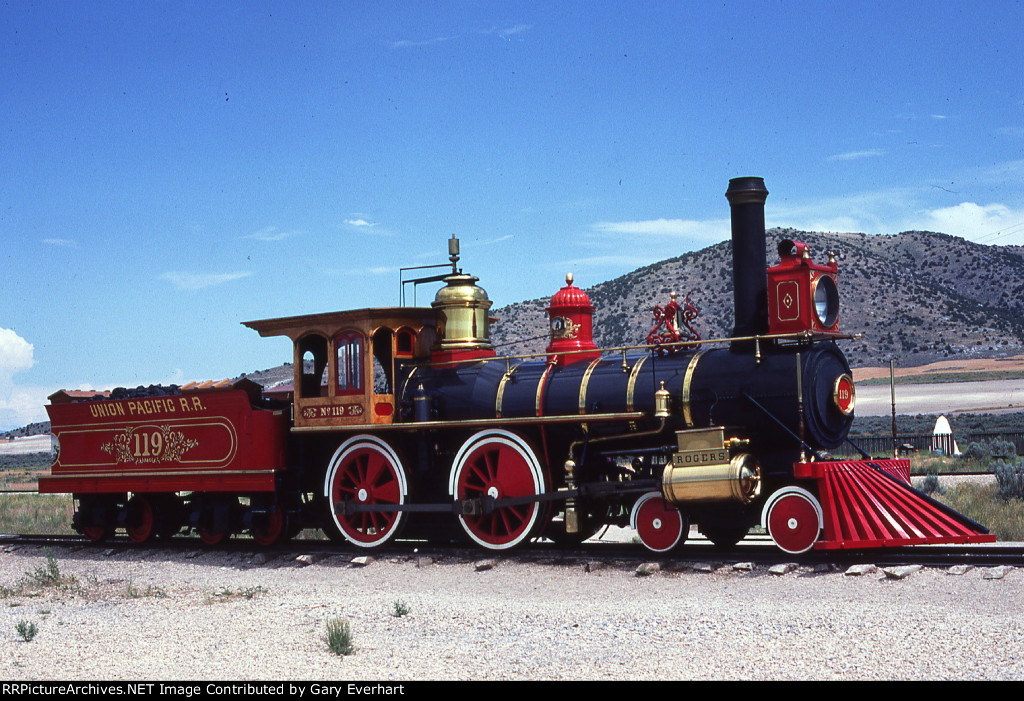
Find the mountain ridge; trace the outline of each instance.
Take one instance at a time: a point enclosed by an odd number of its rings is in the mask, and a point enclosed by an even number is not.
[[[778,263],[777,244],[787,238],[809,244],[813,260],[824,262],[830,250],[835,251],[839,266],[840,326],[846,333],[862,333],[861,339],[844,342],[843,347],[854,366],[883,365],[893,358],[903,365],[920,365],[949,358],[1000,357],[1024,353],[1024,247],[982,245],[942,233],[913,231],[892,235],[871,235],[855,233],[823,233],[777,228],[769,230],[766,242],[768,265]],[[594,341],[602,347],[641,343],[654,324],[652,309],[669,301],[669,292],[676,291],[680,299],[692,292],[691,301],[701,312],[694,325],[705,339],[727,337],[733,325],[731,242],[727,241],[670,258],[584,289],[594,305]],[[510,304],[492,311],[499,320],[493,327],[492,338],[501,353],[543,352],[546,342],[548,297]]]

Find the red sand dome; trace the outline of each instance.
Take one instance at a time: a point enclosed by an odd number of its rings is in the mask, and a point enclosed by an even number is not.
[[[592,339],[592,321],[594,309],[586,292],[574,286],[572,273],[566,275],[566,285],[553,295],[548,310],[551,341],[546,350],[549,362],[565,365],[601,357]]]

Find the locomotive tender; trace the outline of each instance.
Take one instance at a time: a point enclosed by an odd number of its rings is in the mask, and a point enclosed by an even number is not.
[[[484,549],[503,551],[537,537],[577,543],[608,525],[631,526],[647,549],[666,553],[684,542],[692,524],[717,546],[732,546],[760,523],[784,552],[929,543],[991,542],[987,530],[909,487],[909,461],[898,459],[833,460],[828,452],[843,444],[855,413],[855,391],[851,369],[837,342],[850,337],[840,333],[836,259],[813,263],[807,245],[790,240],[779,243],[780,264],[766,267],[764,214],[767,193],[762,178],[735,178],[729,184],[733,244],[735,325],[730,338],[708,341],[686,332],[683,306],[674,301],[656,309],[657,326],[642,346],[599,350],[592,340],[592,305],[570,277],[548,306],[551,338],[544,355],[498,356],[489,338],[491,302],[474,277],[460,271],[457,239],[450,242],[452,268],[430,308],[404,307],[366,309],[244,322],[262,336],[286,335],[293,341],[295,380],[288,392],[266,392],[250,381],[107,393],[57,392],[48,407],[58,453],[49,476],[40,479],[39,491],[75,494],[74,528],[95,542],[123,527],[134,542],[194,529],[208,545],[243,531],[267,546],[310,526],[361,548],[374,548],[397,538],[432,539],[462,533]]]

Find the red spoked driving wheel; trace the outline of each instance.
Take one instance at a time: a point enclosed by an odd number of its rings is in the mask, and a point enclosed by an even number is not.
[[[684,543],[689,529],[689,521],[676,507],[664,499],[660,492],[651,492],[639,497],[631,512],[630,521],[641,542],[650,551],[660,553],[668,552]]]
[[[823,522],[821,507],[816,498],[808,491],[799,487],[791,486],[779,490],[773,494],[765,504],[762,517],[764,525],[773,540],[780,549],[791,554],[799,554],[811,549],[818,538]]]
[[[398,510],[360,510],[359,507],[374,506],[391,507],[404,505],[408,497],[408,488],[405,472],[397,453],[381,439],[367,435],[352,437],[340,446],[331,460],[325,482],[324,493],[328,500],[331,516],[341,535],[349,542],[359,547],[370,548],[382,545],[396,536],[404,521],[405,512]]]
[[[503,550],[513,548],[534,535],[546,509],[536,500],[526,499],[519,503],[507,504],[492,508],[489,500],[497,501],[536,496],[544,493],[546,486],[544,472],[534,452],[522,437],[510,432],[501,430],[491,430],[478,433],[465,442],[456,457],[450,481],[450,490],[454,498],[465,505],[458,519],[465,532],[474,542],[489,550]]]

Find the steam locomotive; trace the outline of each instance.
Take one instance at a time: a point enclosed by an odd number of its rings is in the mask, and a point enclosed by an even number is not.
[[[544,354],[499,356],[490,339],[490,300],[476,278],[460,270],[457,238],[449,242],[451,269],[430,307],[374,308],[243,322],[262,336],[288,336],[293,344],[294,383],[268,392],[249,380],[103,393],[64,391],[51,395],[48,411],[59,452],[38,490],[74,494],[76,530],[97,542],[122,529],[136,543],[192,530],[211,546],[241,532],[268,546],[311,526],[359,548],[375,548],[398,538],[425,540],[463,535],[482,548],[501,552],[539,537],[572,544],[610,525],[632,528],[645,548],[665,553],[684,543],[693,526],[717,546],[733,546],[758,524],[787,552],[995,540],[984,528],[909,487],[909,461],[900,459],[834,460],[829,453],[844,443],[854,415],[856,386],[841,347],[836,256],[817,264],[803,242],[779,242],[780,263],[767,267],[764,208],[768,193],[761,178],[735,178],[725,194],[731,206],[735,324],[729,339],[702,340],[686,322],[694,310],[673,300],[655,308],[657,325],[642,345],[600,350],[593,341],[593,305],[569,277],[547,307],[551,339]]]

